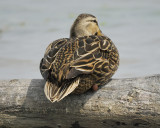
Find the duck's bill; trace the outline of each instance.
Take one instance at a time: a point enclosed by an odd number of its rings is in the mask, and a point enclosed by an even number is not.
[[[104,35],[100,29],[97,34],[99,36],[104,36]]]

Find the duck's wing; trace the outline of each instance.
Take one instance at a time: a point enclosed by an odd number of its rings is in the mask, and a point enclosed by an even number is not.
[[[119,61],[118,57],[119,58],[118,52],[116,48],[112,42],[108,37],[102,36],[88,36],[90,37],[79,38],[79,40],[77,42],[78,49],[74,52],[73,60],[70,64],[70,69],[68,73],[66,75],[66,79],[74,78],[75,77],[81,74],[94,74],[100,77],[105,76],[106,76],[112,73],[118,68]]]
[[[109,38],[105,37],[97,36],[85,36],[87,37],[83,37],[72,40],[61,48],[57,53],[54,61],[51,66],[50,71],[50,77],[49,77],[51,80],[47,81],[45,85],[45,93],[48,99],[52,102],[59,101],[69,94],[74,91],[74,90],[78,85],[81,79],[80,75],[83,74],[96,74],[94,75],[100,78],[106,76],[106,74],[111,73],[111,70],[115,70],[117,68],[118,60],[118,52],[116,48]],[[51,82],[53,77],[61,84],[59,85],[55,84],[57,83]],[[72,81],[68,84],[65,83],[66,80]],[[113,59],[110,58],[112,57]]]
[[[44,56],[41,60],[40,65],[40,71],[42,75],[45,80],[48,78],[49,70],[55,58],[57,53],[61,47],[62,47],[67,43],[69,39],[67,38],[62,38],[64,39],[59,39],[51,43],[47,48],[45,52]]]

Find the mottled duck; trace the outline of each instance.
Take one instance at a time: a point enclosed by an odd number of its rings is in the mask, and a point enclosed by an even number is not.
[[[99,27],[96,17],[90,14],[80,14],[74,22],[71,28],[70,33],[70,38],[64,38],[53,41],[47,48],[43,57],[40,63],[40,71],[43,77],[46,81],[44,89],[45,94],[48,99],[52,102],[59,101],[71,93],[80,94],[85,92],[91,88],[96,91],[100,85],[104,85],[113,75],[117,69],[119,64],[119,56],[118,51],[113,42],[106,36],[102,32]]]

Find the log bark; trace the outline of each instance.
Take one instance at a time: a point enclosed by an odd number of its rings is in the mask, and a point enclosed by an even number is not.
[[[74,95],[72,94],[63,99],[62,101],[54,103],[49,102],[45,97],[43,89],[45,81],[40,79],[36,79],[28,80],[24,79],[20,80],[16,79],[12,80],[0,80],[0,128],[133,128],[137,127],[144,128],[160,128],[160,75],[137,78],[117,79],[113,79],[108,83],[100,88],[97,92],[88,91],[87,93],[79,95]]]

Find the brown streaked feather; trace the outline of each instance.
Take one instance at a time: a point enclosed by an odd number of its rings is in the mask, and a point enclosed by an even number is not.
[[[46,49],[44,57],[45,56],[46,56],[50,53],[48,52],[53,52],[55,53],[51,55],[54,56],[59,49],[71,39],[65,38],[61,38],[63,39],[59,39],[54,41],[50,44],[49,45]],[[51,51],[51,49],[52,49],[52,50]]]
[[[56,55],[60,48],[64,46],[65,44],[69,42],[69,39],[67,38],[62,38],[64,39],[60,39],[53,42],[47,47],[44,55],[44,59],[43,57],[40,63],[40,71],[42,75],[45,80],[48,78],[49,74],[49,70],[51,66],[51,64],[54,60]]]
[[[71,70],[66,73],[66,77],[64,78],[68,79],[75,78],[77,76],[81,74],[83,74],[83,72],[79,70],[78,70],[75,68],[71,68]]]
[[[71,65],[71,67],[79,67],[88,65],[94,63],[96,61],[92,54],[88,54],[85,56],[81,57],[78,59],[74,61],[73,62]]]

